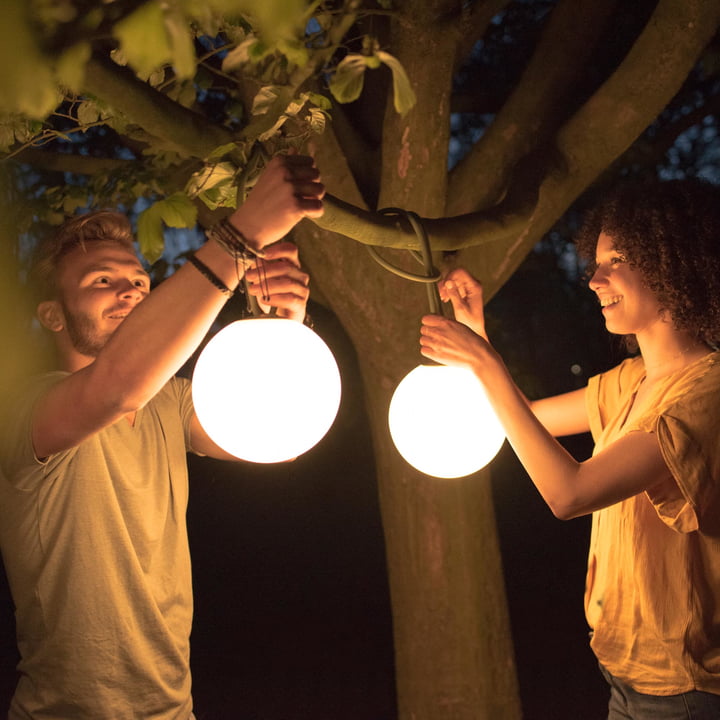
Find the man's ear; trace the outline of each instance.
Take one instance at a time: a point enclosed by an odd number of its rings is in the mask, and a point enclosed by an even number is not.
[[[63,312],[59,302],[56,300],[49,300],[39,303],[37,310],[37,315],[38,319],[43,326],[53,332],[59,332],[63,330],[65,326],[65,321]]]

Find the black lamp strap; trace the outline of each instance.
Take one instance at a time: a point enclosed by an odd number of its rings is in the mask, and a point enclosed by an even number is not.
[[[398,208],[389,207],[377,211],[385,215],[404,215],[415,232],[421,252],[410,250],[411,255],[424,267],[425,273],[421,275],[408,272],[390,263],[379,255],[373,246],[366,246],[369,253],[381,266],[399,276],[412,281],[424,283],[426,286],[430,312],[434,314],[442,314],[442,305],[437,286],[442,274],[433,264],[429,237],[420,217],[414,212]]]

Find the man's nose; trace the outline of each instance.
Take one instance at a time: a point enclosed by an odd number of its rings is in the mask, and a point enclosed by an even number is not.
[[[133,282],[129,280],[126,280],[121,282],[118,292],[118,295],[123,298],[132,298],[136,300],[141,300],[144,296],[144,291]]]

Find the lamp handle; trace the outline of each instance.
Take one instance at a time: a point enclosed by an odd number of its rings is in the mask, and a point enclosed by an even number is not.
[[[393,265],[379,255],[377,251],[371,246],[365,246],[373,258],[386,269],[403,278],[417,282],[423,282],[426,286],[428,301],[431,313],[442,315],[442,305],[436,282],[441,278],[441,273],[433,264],[429,237],[420,217],[414,212],[398,208],[390,207],[379,210],[379,214],[390,215],[405,215],[415,233],[420,247],[420,253],[410,250],[411,254],[420,264],[424,265],[425,274],[421,275],[408,272]]]

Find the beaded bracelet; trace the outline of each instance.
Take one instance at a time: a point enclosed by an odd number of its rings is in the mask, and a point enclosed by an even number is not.
[[[233,296],[233,291],[229,289],[221,279],[206,265],[193,254],[192,254],[186,259],[208,280],[219,290],[228,297]]]

